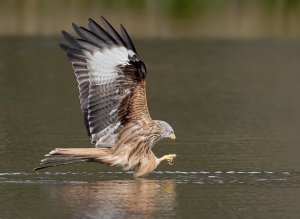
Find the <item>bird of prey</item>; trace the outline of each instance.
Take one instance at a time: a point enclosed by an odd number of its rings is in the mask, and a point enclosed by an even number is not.
[[[161,139],[166,138],[175,139],[175,135],[172,127],[166,122],[158,120],[152,120],[148,110],[146,96],[146,82],[147,72],[145,64],[139,58],[137,52],[132,41],[124,27],[120,24],[121,36],[104,17],[100,17],[104,27],[102,27],[93,20],[89,18],[88,28],[79,27],[75,24],[71,24],[78,37],[74,37],[65,31],[61,32],[70,45],[60,44],[61,48],[65,51],[72,65],[78,83],[81,108],[87,133],[96,148],[58,148],[49,152],[41,162],[41,166],[34,170],[83,161],[92,162],[96,162],[113,166],[118,166],[122,167],[124,171],[133,170],[136,177],[142,176],[153,171],[162,161],[166,161],[171,165],[177,154],[170,154],[157,158],[152,151],[152,147]]]

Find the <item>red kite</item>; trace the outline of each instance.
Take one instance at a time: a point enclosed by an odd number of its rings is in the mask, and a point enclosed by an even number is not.
[[[89,18],[88,29],[73,24],[73,28],[80,38],[77,39],[65,31],[62,31],[64,38],[68,41],[70,45],[60,44],[61,48],[65,51],[71,62],[79,85],[80,98],[80,102],[86,128],[89,137],[96,148],[58,148],[50,152],[41,162],[43,166],[36,168],[36,170],[49,167],[84,161],[103,163],[112,166],[121,166],[125,171],[134,169],[136,177],[144,175],[154,170],[162,161],[166,161],[170,164],[176,156],[174,153],[157,158],[152,151],[152,146],[161,139],[166,138],[176,139],[172,128],[168,123],[158,120],[152,120],[148,110],[145,90],[147,73],[146,66],[139,58],[133,43],[124,27],[121,25],[121,37],[119,34],[105,18],[101,17],[105,30],[93,20]]]

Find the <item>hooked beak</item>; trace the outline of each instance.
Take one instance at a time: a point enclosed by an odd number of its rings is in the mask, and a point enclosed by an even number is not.
[[[177,139],[176,138],[175,134],[174,133],[170,135],[169,138],[173,140]]]

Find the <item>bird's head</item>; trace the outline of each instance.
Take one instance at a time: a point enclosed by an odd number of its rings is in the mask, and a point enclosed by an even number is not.
[[[165,121],[155,120],[158,125],[160,126],[161,130],[161,138],[169,138],[173,140],[177,139],[176,138],[173,128],[166,122]]]

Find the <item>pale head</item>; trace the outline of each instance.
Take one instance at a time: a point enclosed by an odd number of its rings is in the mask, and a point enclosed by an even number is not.
[[[173,140],[177,139],[176,138],[173,128],[166,122],[165,121],[155,120],[155,121],[160,127],[162,131],[161,132],[161,138],[169,138]]]

